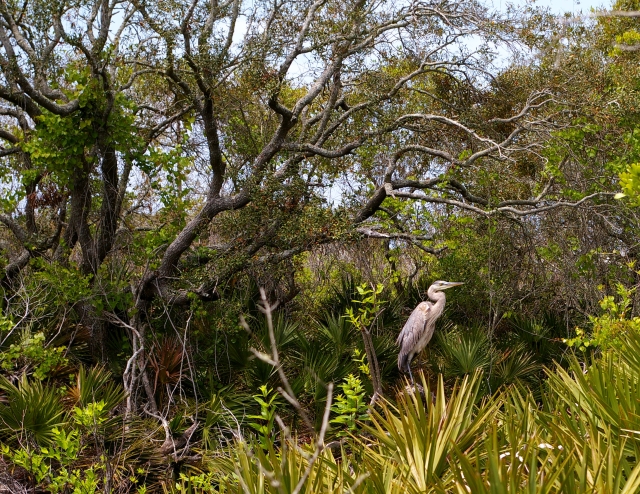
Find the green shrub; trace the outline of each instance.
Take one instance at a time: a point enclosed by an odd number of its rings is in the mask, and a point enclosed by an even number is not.
[[[603,314],[596,316],[588,316],[592,327],[590,334],[580,328],[576,328],[576,337],[564,340],[568,346],[577,348],[583,351],[590,347],[595,347],[605,350],[610,348],[623,349],[628,337],[632,334],[640,334],[640,317],[630,317],[631,299],[635,289],[628,289],[619,282],[615,287],[619,298],[617,302],[614,296],[605,296],[600,303]]]
[[[342,394],[337,395],[330,410],[337,415],[331,421],[330,423],[342,427],[337,436],[343,436],[356,431],[358,422],[365,421],[369,418],[368,411],[368,406],[365,400],[366,392],[359,377],[349,374],[339,386],[342,390]]]
[[[7,400],[6,404],[0,404],[0,433],[12,442],[17,442],[24,439],[31,440],[40,445],[50,444],[54,439],[56,434],[54,430],[62,428],[66,422],[66,413],[61,403],[60,394],[55,387],[46,386],[38,380],[30,380],[24,374],[16,386],[4,377],[0,375],[0,390],[6,394]]]

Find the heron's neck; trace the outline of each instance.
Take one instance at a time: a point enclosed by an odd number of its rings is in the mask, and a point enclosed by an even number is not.
[[[433,301],[434,302],[436,306],[444,306],[446,299],[445,293],[441,291],[434,291],[430,288],[427,293],[429,299]]]

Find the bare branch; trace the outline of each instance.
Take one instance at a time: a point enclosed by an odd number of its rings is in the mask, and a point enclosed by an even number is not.
[[[632,17],[630,18],[640,17],[640,11],[634,10],[624,11],[626,10],[613,10],[609,11],[605,10],[597,10],[593,15],[597,17]]]
[[[349,154],[354,150],[361,146],[365,139],[360,139],[362,140],[355,141],[348,144],[339,149],[333,150],[329,150],[310,144],[306,144],[288,143],[283,146],[284,149],[300,152],[303,152],[312,155],[316,155],[328,158],[338,158]]]
[[[28,240],[29,237],[27,232],[12,218],[4,214],[0,214],[0,222],[5,224],[14,235],[19,242],[24,245]]]
[[[420,200],[428,203],[447,204],[487,217],[499,214],[510,214],[521,217],[526,216],[535,215],[555,209],[565,207],[577,207],[590,200],[599,197],[613,197],[615,193],[602,192],[594,193],[586,196],[580,200],[575,202],[563,201],[557,201],[544,206],[534,207],[530,209],[517,209],[507,205],[497,206],[486,210],[454,199],[427,195],[423,193],[400,192],[394,192],[395,197],[401,197]],[[530,205],[534,206],[538,203],[531,201],[510,201],[511,203],[516,202],[525,203],[521,205]]]
[[[271,358],[273,365],[277,371],[284,389],[283,396],[289,400],[301,417],[307,427],[313,431],[313,424],[308,415],[297,399],[284,372],[280,361],[273,327],[272,312],[273,306],[268,302],[264,289],[260,289],[262,305],[261,310],[265,315],[267,319],[267,325],[269,333],[269,337],[271,348]]]

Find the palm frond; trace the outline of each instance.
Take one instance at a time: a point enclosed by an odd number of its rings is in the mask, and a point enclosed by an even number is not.
[[[67,391],[67,401],[74,405],[85,407],[91,403],[103,401],[107,410],[112,410],[124,400],[125,394],[121,385],[114,381],[112,373],[105,368],[100,366],[88,368],[81,364],[76,373],[75,384],[70,387]]]
[[[323,345],[333,348],[336,353],[341,355],[348,351],[357,340],[358,336],[354,327],[344,315],[329,312],[325,314],[323,318],[317,324],[319,342]]]
[[[4,394],[5,400],[0,406],[0,432],[8,441],[13,442],[25,440],[32,440],[41,445],[48,444],[53,438],[53,429],[63,427],[66,422],[66,414],[56,387],[44,385],[40,380],[29,380],[24,374],[16,386],[3,376],[0,376],[0,391]]]
[[[505,351],[498,355],[491,369],[490,380],[492,389],[496,390],[503,386],[507,385],[525,383],[533,383],[538,379],[541,369],[541,365],[536,361],[531,353],[524,350],[523,346],[519,346]]]
[[[442,357],[439,370],[447,377],[457,378],[472,374],[478,370],[487,370],[494,359],[494,352],[490,344],[487,334],[481,328],[463,329],[454,326],[451,330],[438,332],[436,337],[439,351]]]
[[[400,394],[397,407],[384,402],[380,411],[374,410],[371,414],[372,425],[363,427],[379,442],[377,448],[368,448],[366,453],[371,466],[380,469],[385,467],[388,461],[393,462],[401,473],[408,492],[425,492],[437,485],[452,485],[454,478],[447,459],[455,444],[460,450],[466,450],[479,441],[483,441],[485,428],[494,418],[499,406],[499,401],[486,401],[479,407],[474,406],[479,396],[482,379],[482,372],[476,372],[471,376],[467,376],[455,385],[448,400],[445,396],[445,387],[442,377],[438,380],[435,403],[428,399],[424,401],[419,393]],[[431,396],[427,383],[423,380],[425,396]]]

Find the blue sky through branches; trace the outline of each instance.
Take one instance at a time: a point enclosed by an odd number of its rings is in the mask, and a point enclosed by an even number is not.
[[[581,13],[585,14],[589,13],[592,7],[602,7],[609,8],[612,2],[605,0],[539,0],[534,3],[539,6],[549,7],[553,13],[560,14],[568,13],[577,14]],[[515,1],[503,0],[492,0],[494,7],[501,9],[505,8],[508,4],[523,5],[527,2],[520,0]]]

